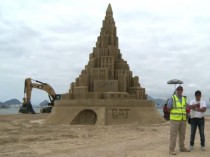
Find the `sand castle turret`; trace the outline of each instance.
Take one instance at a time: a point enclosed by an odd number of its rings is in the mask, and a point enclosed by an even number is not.
[[[128,64],[122,57],[119,47],[117,33],[117,28],[116,28],[111,5],[109,3],[106,13],[104,21],[103,19],[102,27],[95,46],[91,54],[90,53],[88,63],[82,71],[78,78],[75,79],[75,82],[71,83],[70,88],[68,93],[62,95],[62,99],[55,102],[55,106],[48,120],[48,123],[89,124],[103,124],[101,125],[118,124],[136,123],[143,122],[141,118],[146,116],[145,112],[148,108],[148,115],[153,110],[153,115],[157,118],[151,121],[155,123],[163,120],[162,118],[156,110],[152,101],[147,101],[147,97],[145,93],[145,88],[141,87],[138,76],[133,76]],[[144,120],[144,122],[150,121],[152,120]]]

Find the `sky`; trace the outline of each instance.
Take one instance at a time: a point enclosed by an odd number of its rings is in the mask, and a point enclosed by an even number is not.
[[[109,3],[111,4],[114,18],[117,29],[117,35],[119,39],[119,46],[123,59],[127,61],[134,76],[139,76],[139,81],[142,87],[146,89],[146,93],[154,98],[169,98],[175,89],[175,85],[170,85],[166,83],[172,79],[179,79],[183,81],[184,90],[183,94],[187,96],[189,101],[194,98],[194,91],[201,90],[203,98],[208,104],[210,96],[210,43],[210,1],[206,0],[134,0],[127,1],[123,0],[55,0],[8,0],[0,2],[0,102],[4,102],[15,97],[21,101],[24,96],[24,82],[25,78],[30,78],[50,84],[58,94],[66,93],[70,90],[70,85],[81,72],[87,64],[89,59],[89,55],[95,45],[100,32],[107,8]],[[48,96],[46,92],[33,88],[31,104],[38,104],[44,100],[48,100]]]

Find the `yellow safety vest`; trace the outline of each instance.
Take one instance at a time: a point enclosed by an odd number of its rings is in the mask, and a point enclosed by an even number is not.
[[[170,120],[175,120],[177,121],[186,120],[186,98],[182,96],[182,103],[180,102],[178,97],[175,95],[172,96],[173,106],[170,112]]]

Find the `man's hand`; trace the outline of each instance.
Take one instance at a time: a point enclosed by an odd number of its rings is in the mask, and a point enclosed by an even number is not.
[[[201,112],[205,112],[206,111],[206,107],[202,107],[204,108],[196,108],[195,111]]]
[[[196,109],[197,104],[194,104],[190,105],[190,108],[194,110]]]

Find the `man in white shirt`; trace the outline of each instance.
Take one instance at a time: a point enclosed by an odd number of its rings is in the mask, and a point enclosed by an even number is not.
[[[195,99],[193,100],[191,100],[190,104],[191,112],[190,110],[191,118],[191,128],[190,145],[190,150],[192,150],[194,146],[194,143],[196,131],[197,127],[198,127],[200,135],[201,149],[201,150],[205,151],[205,133],[204,135],[205,119],[204,119],[206,108],[206,102],[202,100],[201,99],[201,91],[197,90],[195,93]]]

